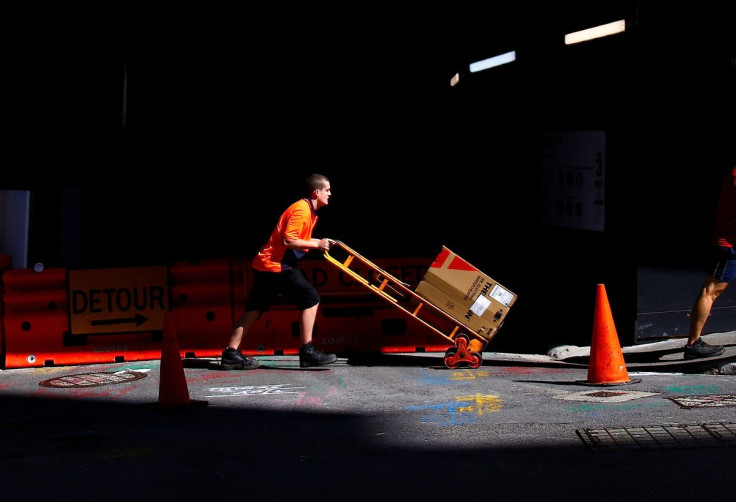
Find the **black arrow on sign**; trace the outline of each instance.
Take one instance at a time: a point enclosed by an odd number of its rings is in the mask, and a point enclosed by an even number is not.
[[[135,317],[125,318],[109,319],[103,320],[91,321],[92,326],[102,325],[125,324],[135,322],[136,326],[140,326],[140,325],[148,320],[148,318],[142,315],[137,313]]]

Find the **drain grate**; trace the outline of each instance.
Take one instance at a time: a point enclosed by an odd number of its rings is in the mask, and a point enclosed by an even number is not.
[[[126,370],[117,372],[100,372],[80,374],[58,377],[39,382],[39,386],[57,388],[74,388],[93,387],[130,382],[144,378],[146,373]]]
[[[720,422],[722,423],[634,427],[591,429],[579,429],[575,431],[588,448],[593,451],[619,451],[642,450],[682,449],[693,448],[724,447],[736,447],[736,423],[730,422]]]
[[[592,397],[605,398],[609,398],[621,396],[624,396],[628,393],[624,392],[601,391],[596,391],[598,392],[592,392],[585,394],[588,396]]]

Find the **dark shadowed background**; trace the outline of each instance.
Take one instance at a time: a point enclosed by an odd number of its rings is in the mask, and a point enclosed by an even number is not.
[[[569,1],[545,3],[520,2],[466,6],[326,5],[140,8],[58,9],[10,13],[6,18],[6,152],[1,189],[31,189],[33,200],[28,260],[53,266],[106,267],[167,263],[179,259],[251,256],[264,240],[282,209],[299,196],[302,178],[312,171],[329,175],[333,189],[332,203],[321,211],[317,235],[341,239],[368,257],[433,257],[444,244],[525,298],[516,309],[549,325],[589,324],[595,283],[605,282],[627,326],[636,309],[637,271],[648,265],[696,268],[710,232],[716,183],[734,160],[734,22],[721,1],[692,4]],[[550,227],[540,224],[540,134],[558,130],[600,130],[606,133],[606,227],[602,233]],[[625,18],[627,33],[568,47],[561,42],[566,32]],[[517,62],[481,73],[469,74],[468,63],[516,49]],[[461,83],[449,86],[457,72]]]

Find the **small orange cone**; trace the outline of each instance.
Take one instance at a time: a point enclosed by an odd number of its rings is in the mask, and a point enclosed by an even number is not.
[[[641,379],[630,380],[625,364],[615,325],[612,316],[604,284],[598,284],[594,317],[593,335],[590,350],[590,355],[587,379],[587,384],[598,385],[615,385],[635,383]]]
[[[176,334],[172,315],[165,311],[160,368],[159,398],[158,405],[165,408],[196,406],[206,406],[208,401],[197,401],[190,398],[179,347],[178,338]]]

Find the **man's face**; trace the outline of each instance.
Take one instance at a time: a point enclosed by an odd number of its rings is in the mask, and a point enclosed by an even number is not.
[[[327,205],[328,205],[331,194],[331,187],[328,181],[324,186],[320,189],[315,190],[315,195],[317,202],[317,207],[321,207]]]

